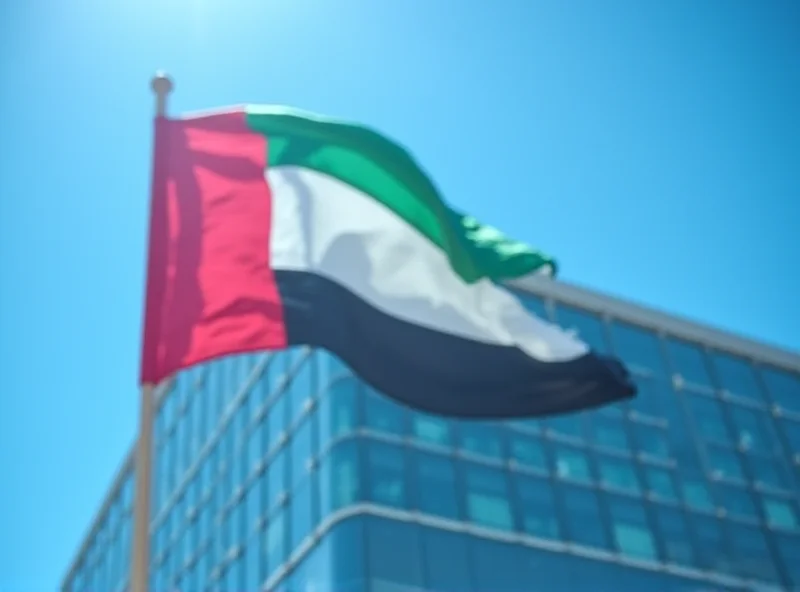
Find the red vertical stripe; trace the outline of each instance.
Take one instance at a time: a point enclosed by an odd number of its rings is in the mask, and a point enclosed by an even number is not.
[[[266,138],[247,129],[244,113],[235,112],[177,121],[159,119],[156,123],[156,137],[141,383],[156,383],[180,369],[227,354],[286,347],[286,334],[280,297],[269,262],[269,233],[271,222],[271,196],[264,176],[267,154]]]

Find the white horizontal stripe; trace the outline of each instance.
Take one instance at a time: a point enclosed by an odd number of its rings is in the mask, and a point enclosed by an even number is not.
[[[268,170],[267,176],[272,192],[271,266],[276,269],[314,272],[338,283],[374,307],[404,321],[476,341],[500,345],[515,345],[540,361],[560,361],[573,359],[587,352],[587,347],[573,336],[529,313],[513,295],[487,279],[468,285],[452,269],[443,251],[382,204],[355,188],[329,176],[302,167],[280,167]]]

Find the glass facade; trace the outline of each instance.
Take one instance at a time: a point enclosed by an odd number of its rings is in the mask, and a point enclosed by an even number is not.
[[[616,316],[526,294],[530,309],[577,333],[599,351],[616,353],[628,363],[641,389],[636,400],[594,411],[546,419],[495,423],[446,420],[405,409],[362,384],[334,355],[302,348],[280,353],[231,357],[179,374],[163,398],[156,418],[151,543],[151,591],[397,592],[673,591],[800,588],[800,373],[759,359],[749,359]],[[62,586],[65,592],[125,591],[130,554],[133,475],[128,462]]]

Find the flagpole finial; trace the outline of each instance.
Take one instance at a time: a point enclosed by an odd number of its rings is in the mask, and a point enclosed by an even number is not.
[[[166,114],[167,99],[169,94],[173,89],[173,83],[171,79],[166,73],[160,71],[156,73],[151,82],[151,87],[156,96],[156,116],[165,116]]]

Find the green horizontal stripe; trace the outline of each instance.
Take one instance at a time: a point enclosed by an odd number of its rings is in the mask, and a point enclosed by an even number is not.
[[[287,108],[253,106],[247,108],[247,123],[251,129],[268,137],[268,166],[301,166],[329,175],[357,188],[379,201],[410,224],[445,252],[455,271],[467,282],[471,283],[483,278],[499,281],[521,277],[548,265],[555,274],[556,264],[552,258],[520,242],[509,239],[496,229],[479,223],[473,218],[458,212],[447,205],[429,177],[405,149],[386,137],[364,126],[338,121]]]

